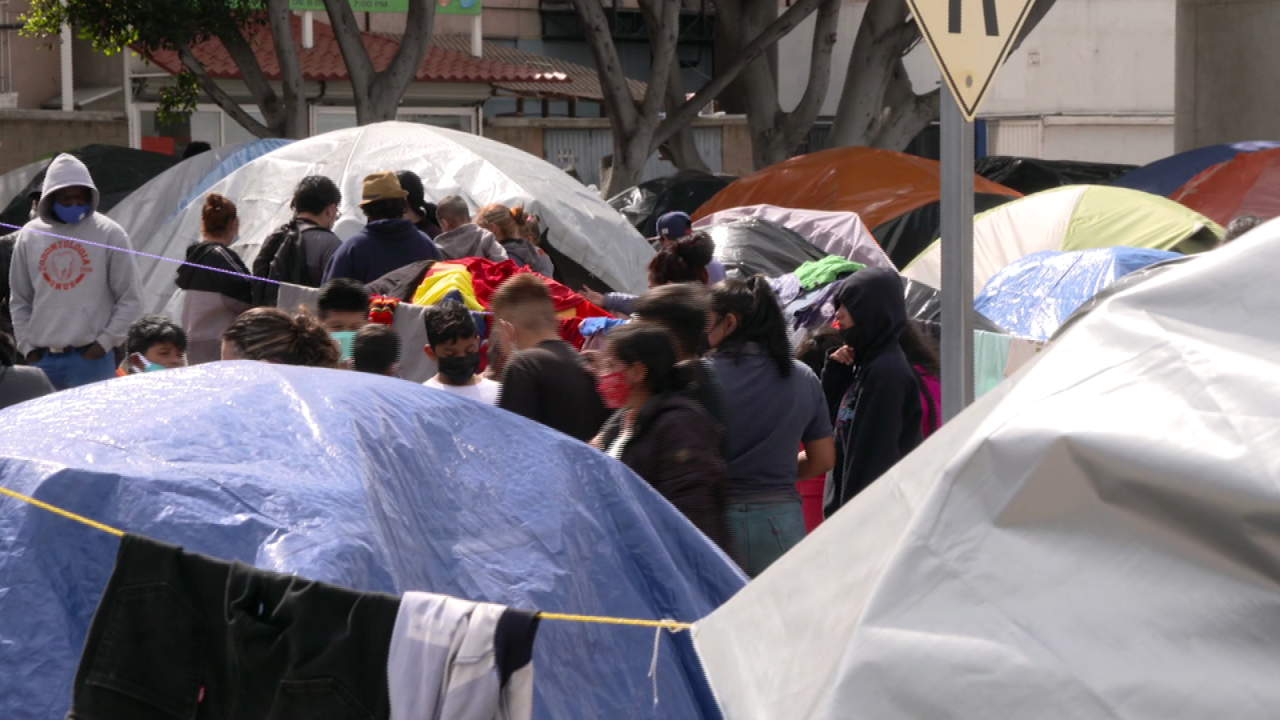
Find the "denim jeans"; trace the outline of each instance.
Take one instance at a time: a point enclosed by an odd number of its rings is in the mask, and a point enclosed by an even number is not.
[[[805,527],[801,502],[797,500],[780,503],[729,503],[726,518],[730,539],[731,555],[747,575],[753,578],[757,576],[805,537]]]
[[[174,720],[178,718],[290,720],[321,717],[334,720],[366,720],[388,717],[390,708],[386,657],[399,605],[399,597],[358,592],[215,560],[137,536],[124,536],[115,567],[91,625],[73,688],[73,704],[67,720]]]
[[[45,373],[56,390],[65,390],[113,378],[115,373],[114,353],[109,351],[100,359],[94,361],[86,360],[78,349],[59,354],[54,354],[42,350],[42,356],[34,365]]]

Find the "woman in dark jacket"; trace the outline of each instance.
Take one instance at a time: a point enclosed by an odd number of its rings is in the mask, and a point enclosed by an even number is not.
[[[662,326],[641,322],[614,328],[599,362],[598,388],[605,404],[618,409],[592,444],[623,462],[648,482],[718,546],[727,549],[726,512],[726,467],[721,452],[722,430],[702,406],[684,392],[694,369],[692,363],[678,363],[674,340]]]
[[[230,199],[212,192],[206,198],[202,213],[201,242],[188,246],[185,263],[178,271],[176,285],[187,293],[183,303],[182,324],[189,336],[188,363],[193,365],[220,359],[222,334],[240,314],[252,307],[250,272],[238,254],[228,247],[236,238],[239,227],[236,206]]]

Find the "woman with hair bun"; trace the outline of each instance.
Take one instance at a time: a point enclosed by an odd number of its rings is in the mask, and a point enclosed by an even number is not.
[[[276,308],[255,308],[238,317],[223,334],[221,340],[221,360],[248,360],[287,365],[335,368],[339,362],[340,352],[337,344],[317,320],[306,314],[291,315]]]
[[[188,363],[192,365],[219,360],[221,335],[240,314],[252,307],[250,272],[238,254],[228,246],[237,238],[239,227],[237,208],[231,200],[215,192],[206,196],[202,212],[201,241],[187,248],[185,264],[178,270],[176,285],[187,293],[183,304],[182,323],[189,337]]]
[[[709,284],[709,267],[714,257],[714,242],[708,233],[699,232],[686,235],[674,240],[665,241],[648,266],[648,283],[650,288],[682,283],[692,283]],[[591,303],[605,310],[624,315],[631,315],[638,296],[625,293],[599,293],[584,287],[580,292]]]
[[[525,266],[550,279],[554,273],[554,265],[546,253],[525,235],[529,221],[529,217],[521,205],[511,209],[504,205],[495,203],[481,208],[477,215],[476,225],[492,233],[506,251],[509,258],[519,266]]]

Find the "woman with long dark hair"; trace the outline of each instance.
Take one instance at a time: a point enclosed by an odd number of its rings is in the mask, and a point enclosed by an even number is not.
[[[623,462],[641,476],[719,546],[726,547],[725,520],[725,463],[720,450],[721,429],[699,402],[689,396],[688,389],[698,375],[697,361],[678,362],[675,340],[667,330],[656,324],[638,322],[616,328],[608,334],[608,344],[598,360],[598,389],[607,406],[617,409],[592,444]]]
[[[796,481],[824,473],[835,464],[832,430],[821,383],[811,370],[793,358],[784,317],[773,292],[763,275],[744,280],[729,279],[712,288],[712,315],[708,341],[715,350],[713,359],[724,396],[727,440],[728,506],[726,514],[732,556],[749,575],[755,577],[804,537],[804,522]]]

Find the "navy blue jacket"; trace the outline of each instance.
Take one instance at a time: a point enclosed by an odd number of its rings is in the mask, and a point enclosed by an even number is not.
[[[377,221],[370,223],[361,231],[345,241],[333,255],[324,274],[323,282],[336,278],[347,278],[368,284],[401,267],[424,260],[443,260],[440,250],[429,237],[416,228],[411,221],[403,219]]]

